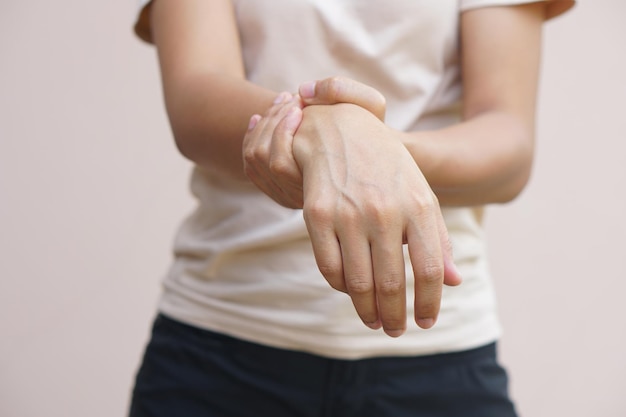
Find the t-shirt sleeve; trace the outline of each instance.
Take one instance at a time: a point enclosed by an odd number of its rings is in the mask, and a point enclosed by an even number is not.
[[[141,39],[147,42],[152,43],[152,38],[150,29],[149,12],[149,7],[152,0],[136,0],[139,6],[137,18],[135,22],[134,29],[135,34]]]
[[[550,19],[562,14],[574,6],[576,0],[460,0],[460,7],[461,11],[465,11],[482,7],[497,6],[511,6],[531,3],[542,2],[546,4],[546,19]]]

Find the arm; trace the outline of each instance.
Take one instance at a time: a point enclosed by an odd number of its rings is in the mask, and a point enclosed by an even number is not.
[[[278,93],[257,86],[245,80],[237,30],[231,2],[227,0],[154,0],[150,12],[152,37],[158,51],[166,106],[176,143],[182,155],[200,165],[244,180],[242,156],[242,142],[250,117],[255,113],[264,113],[271,105]]]
[[[311,98],[316,91],[340,103],[335,105],[311,105],[301,110],[299,97],[277,101],[264,117],[253,115],[244,142],[244,156],[247,174],[260,189],[283,205],[302,208],[317,263],[322,274],[333,288],[348,294],[363,322],[372,329],[383,327],[387,334],[394,337],[401,335],[406,327],[405,265],[402,245],[407,242],[415,279],[415,320],[421,328],[430,328],[435,324],[439,312],[442,284],[459,285],[461,279],[453,263],[446,227],[436,198],[412,157],[395,132],[382,122],[385,108],[384,98],[375,90],[351,80],[336,78],[301,86],[300,93]],[[349,102],[365,103],[367,108]]]
[[[464,87],[463,110],[463,123],[436,131],[396,133],[414,158],[442,205],[474,205],[509,201],[521,192],[530,175],[534,146],[535,105],[540,53],[541,29],[544,18],[544,5],[540,3],[521,6],[477,9],[463,14],[461,23],[462,61]],[[300,94],[305,105],[347,103],[360,104],[370,101],[370,106],[385,106],[376,96],[354,81],[340,78],[331,78],[301,87]]]
[[[541,2],[522,6],[478,9],[464,13],[461,20],[462,74],[464,85],[463,112],[464,121],[458,125],[437,131],[408,133],[403,140],[443,205],[474,205],[497,202],[506,202],[517,196],[526,184],[530,174],[534,148],[535,106],[540,56],[541,30],[544,19],[545,6]]]
[[[319,201],[314,207],[310,204],[304,210],[318,261],[325,276],[331,276],[331,284],[350,293],[364,321],[374,328],[383,326],[390,335],[396,336],[403,332],[406,324],[402,242],[406,240],[414,257],[422,257],[425,262],[415,262],[417,275],[423,284],[416,317],[423,328],[432,326],[437,316],[445,267],[450,258],[447,236],[436,200],[403,145],[396,140],[394,150],[375,171],[369,171],[370,179],[374,173],[384,176],[391,171],[396,172],[402,190],[414,190],[386,202],[386,207],[369,206],[365,212],[355,213],[354,208],[365,207],[360,201],[370,201],[373,193],[360,191],[369,187],[354,176],[349,174],[345,189],[333,188],[333,177],[353,162],[362,163],[364,168],[379,158],[366,147],[354,147],[354,141],[346,140],[343,149],[352,148],[358,152],[344,154],[344,160],[331,158],[336,164],[325,165],[328,154],[313,152],[314,142],[324,137],[324,131],[310,130],[309,141],[302,138],[298,161],[302,166],[304,186],[312,197],[308,201]],[[258,113],[267,114],[266,120],[293,120],[291,127],[294,131],[301,114],[290,112],[296,106],[293,101],[274,104],[276,93],[255,86],[245,80],[232,4],[227,0],[154,0],[151,11],[152,37],[158,49],[166,105],[177,144],[183,155],[203,166],[243,179],[242,145],[246,126],[255,131],[260,129]],[[316,114],[313,108],[310,118],[322,126],[327,122],[330,133],[337,127],[337,119],[327,119],[328,113]],[[348,255],[337,264],[336,253],[323,247],[341,237],[342,248]],[[387,135],[385,126],[373,115],[360,107],[352,107],[370,116],[369,125]],[[324,234],[320,230],[326,231],[347,219],[355,219],[353,227]],[[448,280],[459,281],[458,274],[448,265]],[[340,197],[339,206],[332,206],[331,192]],[[386,227],[384,215],[394,219],[393,227]],[[335,144],[342,148],[342,138],[334,136]],[[344,273],[344,263],[347,283],[339,282]],[[403,162],[402,166],[397,166],[397,155]],[[376,246],[370,255],[370,242]],[[318,157],[309,158],[309,150]],[[327,224],[329,212],[333,218]],[[408,169],[406,177],[400,173]]]
[[[400,336],[406,327],[406,303],[405,267],[402,244],[407,243],[415,280],[415,320],[421,328],[433,327],[439,312],[442,284],[457,285],[461,280],[453,264],[446,227],[436,198],[412,157],[395,133],[372,113],[355,104],[341,103],[334,105],[312,105],[304,108],[302,120],[293,139],[293,155],[303,174],[304,216],[319,269],[332,287],[348,293],[359,315],[365,324],[373,328],[382,327],[389,336]]]
[[[458,284],[460,280],[450,261],[445,227],[438,211],[437,199],[423,177],[429,180],[442,203],[467,205],[508,200],[517,194],[526,183],[532,158],[535,102],[543,5],[531,5],[518,7],[478,10],[464,14],[462,24],[464,53],[463,57],[465,88],[464,121],[456,126],[436,132],[402,133],[375,122],[372,114],[354,107],[355,99],[380,101],[349,80],[331,79],[301,86],[300,90],[305,106],[304,117],[290,117],[289,128],[262,133],[252,128],[248,136],[262,135],[288,143],[293,139],[293,158],[302,170],[304,194],[304,212],[319,267],[331,286],[350,295],[361,318],[366,324],[381,323],[389,335],[397,335],[404,326],[402,315],[404,274],[399,271],[400,258],[393,248],[399,240],[408,243],[416,281],[415,308],[417,321],[423,327],[430,327],[437,315],[442,280],[451,285]],[[288,162],[292,155],[284,146],[282,158]],[[416,165],[407,164],[407,154]],[[405,154],[396,146],[402,142]],[[433,242],[440,241],[439,251]]]

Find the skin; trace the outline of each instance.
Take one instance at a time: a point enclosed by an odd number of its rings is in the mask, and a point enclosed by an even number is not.
[[[349,294],[362,321],[372,329],[382,327],[389,336],[398,336],[406,330],[406,296],[402,244],[407,242],[416,283],[415,318],[419,327],[430,328],[437,320],[443,284],[458,285],[461,280],[453,264],[446,231],[439,205],[472,205],[508,201],[517,196],[527,182],[532,162],[535,103],[544,8],[541,4],[472,10],[461,15],[462,64],[464,84],[464,121],[457,125],[433,132],[398,132],[382,123],[384,100],[377,91],[350,80],[335,78],[301,85],[299,98],[261,88],[245,81],[232,5],[226,0],[156,0],[151,10],[152,36],[159,52],[167,110],[178,147],[184,155],[202,167],[237,178],[249,178],[268,195],[287,207],[302,207],[319,269],[332,287]]]

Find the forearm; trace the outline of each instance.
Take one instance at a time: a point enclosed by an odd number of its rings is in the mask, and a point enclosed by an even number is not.
[[[246,178],[243,171],[242,152],[242,141],[251,116],[255,114],[263,114],[271,105],[277,93],[260,87],[235,76],[206,73],[206,72],[182,78],[165,89],[166,105],[177,147],[185,157],[202,166],[242,179]]]
[[[455,206],[466,206],[508,202],[517,196],[527,183],[532,168],[534,127],[519,119],[506,113],[493,111],[484,113],[471,119],[450,127],[436,131],[420,132],[413,132],[403,135],[403,142],[427,179],[442,205]]]
[[[150,3],[149,18],[151,38],[157,48],[167,112],[177,145],[183,155],[198,164],[221,173],[243,179],[242,142],[251,116],[256,113],[264,114],[277,94],[246,81],[234,8],[231,0],[160,0]]]

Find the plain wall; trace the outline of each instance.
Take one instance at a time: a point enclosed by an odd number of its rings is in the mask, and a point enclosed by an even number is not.
[[[190,165],[175,150],[163,108],[154,49],[132,38],[135,1],[98,2],[71,0],[63,2],[3,0],[0,4],[0,417],[105,417],[125,415],[132,381],[148,333],[160,287],[159,282],[171,260],[170,245],[176,226],[193,205],[186,188]],[[626,415],[626,327],[623,295],[626,291],[626,220],[626,105],[626,3],[622,0],[583,0],[572,13],[547,24],[540,101],[537,157],[532,182],[515,203],[489,209],[487,227],[505,334],[500,347],[501,357],[511,372],[513,395],[523,416],[617,417]]]

